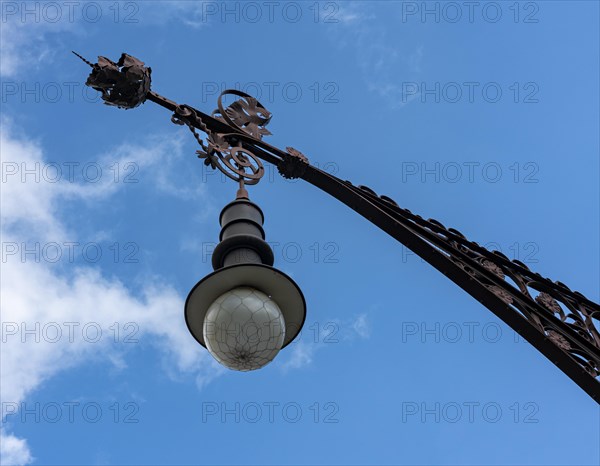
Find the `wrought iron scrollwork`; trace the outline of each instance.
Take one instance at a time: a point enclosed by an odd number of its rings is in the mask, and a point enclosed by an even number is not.
[[[243,147],[239,144],[233,147],[229,146],[224,137],[218,134],[210,134],[208,140],[208,147],[202,150],[197,151],[199,158],[204,158],[212,167],[218,169],[232,180],[239,181],[243,181],[247,185],[253,185],[259,182],[264,174],[264,168],[261,161],[249,150]]]
[[[237,133],[231,133],[223,134],[214,132],[207,127],[194,109],[188,106],[176,106],[175,112],[171,119],[173,123],[180,125],[187,125],[201,147],[201,150],[196,151],[199,158],[204,159],[205,165],[218,170],[234,181],[242,181],[247,185],[253,185],[259,182],[264,174],[264,167],[260,159],[253,154],[251,150],[243,147]],[[199,128],[208,135],[205,143],[195,129]]]
[[[272,115],[256,98],[244,92],[233,89],[229,89],[222,92],[218,98],[218,108],[213,113],[214,117],[251,136],[261,140],[263,136],[273,134],[265,126],[270,122]],[[223,106],[223,97],[227,95],[234,95],[242,97],[225,108]]]

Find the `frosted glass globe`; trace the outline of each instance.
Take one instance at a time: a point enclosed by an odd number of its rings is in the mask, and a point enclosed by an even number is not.
[[[231,369],[241,371],[248,371],[258,369],[266,365],[273,360],[283,345],[285,334],[285,323],[283,315],[277,304],[263,292],[250,287],[237,287],[219,296],[209,308],[206,315],[203,326],[203,334],[205,343],[209,351],[217,361]]]

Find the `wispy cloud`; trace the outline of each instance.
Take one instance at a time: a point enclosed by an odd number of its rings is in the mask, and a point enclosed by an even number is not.
[[[62,53],[66,48],[62,43],[62,34],[69,32],[80,35],[85,31],[74,17],[71,22],[68,14],[61,14],[58,21],[49,21],[43,15],[43,5],[23,2],[5,2],[2,11],[2,27],[0,27],[0,41],[2,45],[2,50],[0,54],[0,77],[7,78],[18,78],[26,72],[30,73],[37,70],[54,59],[57,53]],[[24,11],[28,9],[34,14],[25,15]],[[7,8],[9,3],[11,8]]]
[[[405,97],[400,81],[414,81],[420,72],[424,55],[424,45],[408,45],[409,41],[395,42],[391,39],[392,32],[385,27],[389,23],[374,15],[371,4],[364,2],[348,2],[340,5],[340,17],[346,19],[340,22],[334,27],[330,28],[333,40],[339,48],[350,50],[354,53],[357,65],[362,75],[368,90],[378,95],[394,108],[403,106],[413,99]]]
[[[155,25],[167,25],[175,22],[179,25],[184,25],[196,29],[208,26],[215,19],[214,12],[215,8],[218,10],[221,4],[213,1],[192,1],[170,0],[168,1],[163,1],[143,2],[141,5],[140,14],[143,18],[144,23]],[[216,19],[221,18],[217,14]]]
[[[313,358],[316,351],[322,347],[319,343],[308,343],[302,339],[293,344],[292,351],[290,356],[282,365],[283,372],[309,365],[313,362]]]
[[[31,463],[34,459],[26,440],[18,438],[11,434],[7,434],[3,427],[0,431],[0,464],[5,465],[23,465]]]
[[[366,339],[370,337],[371,331],[370,325],[367,319],[366,314],[360,314],[354,321],[352,325],[353,329],[360,338]]]
[[[129,26],[148,26],[167,25],[175,23],[196,29],[208,25],[214,16],[206,4],[216,5],[216,2],[175,0],[168,1],[105,3],[92,2],[92,6],[77,2],[3,2],[0,32],[0,42],[2,46],[0,57],[0,78],[17,78],[38,70],[55,60],[58,54],[62,54],[71,49],[67,42],[72,42],[73,37],[85,37],[90,31],[89,25],[117,23]]]
[[[305,338],[301,338],[292,344],[290,349],[292,350],[287,360],[282,363],[281,369],[285,372],[311,365],[317,352],[329,346],[333,343],[351,342],[358,339],[364,340],[370,338],[371,332],[370,324],[366,312],[346,320],[336,319],[331,319],[323,326],[323,330],[316,341]]]
[[[48,166],[38,141],[27,139],[25,134],[13,126],[9,118],[1,118],[0,123],[2,134],[3,194],[0,200],[5,228],[11,228],[16,232],[46,239],[66,237],[67,233],[65,225],[57,219],[64,201],[73,200],[91,202],[109,198],[129,184],[115,181],[111,176],[103,176],[93,183],[68,180],[66,175],[57,182],[23,182],[21,174],[26,169],[38,166]],[[153,190],[184,200],[205,200],[207,193],[205,184],[190,185],[181,181],[181,176],[175,163],[186,157],[191,157],[183,149],[184,133],[177,136],[162,137],[158,135],[148,137],[144,144],[123,143],[97,156],[94,163],[101,167],[111,166],[124,167],[130,166],[140,173],[141,183],[151,186]],[[209,205],[205,204],[207,211],[211,210]]]
[[[194,377],[200,387],[221,374],[206,352],[199,351],[197,343],[190,337],[181,316],[183,297],[159,278],[147,280],[133,292],[119,280],[104,276],[98,267],[86,266],[60,271],[43,261],[23,261],[17,256],[2,262],[0,286],[2,292],[1,313],[4,340],[0,360],[1,365],[0,388],[4,402],[20,403],[45,381],[68,369],[81,365],[85,361],[105,360],[112,363],[117,370],[126,367],[126,345],[116,345],[111,337],[92,342],[83,338],[66,338],[66,334],[57,342],[29,337],[23,342],[19,335],[7,335],[4,329],[25,323],[30,329],[50,323],[76,323],[80,335],[82,326],[91,323],[101,329],[102,335],[113,335],[111,328],[117,322],[121,326],[131,322],[136,330],[136,339],[148,341],[157,347],[168,361],[165,365],[173,372]],[[89,183],[85,185],[60,181],[56,183],[24,183],[17,177],[8,177],[2,187],[2,243],[21,243],[25,237],[41,241],[58,241],[77,238],[59,219],[64,199],[90,200],[108,197],[115,193],[119,184]],[[44,152],[40,145],[21,134],[3,119],[0,144],[3,168],[6,161],[34,164],[45,162]],[[124,160],[134,160],[146,167],[163,167],[157,163],[178,152],[177,142],[160,145],[151,142],[149,146],[122,146],[115,152]],[[26,441],[3,431],[3,462],[22,464],[31,460]],[[170,189],[171,182],[164,171],[157,175],[161,189],[179,196],[181,191]]]

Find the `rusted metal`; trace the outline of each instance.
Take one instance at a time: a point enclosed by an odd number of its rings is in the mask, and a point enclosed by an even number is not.
[[[117,64],[104,56],[98,56],[98,63],[92,64],[77,53],[73,53],[93,68],[85,84],[101,92],[105,104],[127,109],[135,108],[144,102],[150,89],[151,77],[151,68],[145,67],[143,62],[123,52]]]
[[[600,404],[600,333],[596,324],[600,319],[600,306],[560,282],[551,280],[531,271],[523,262],[509,259],[499,251],[491,251],[467,239],[463,234],[432,219],[425,219],[400,206],[389,197],[377,194],[367,186],[356,186],[314,167],[300,151],[289,147],[284,151],[263,141],[262,137],[271,133],[265,128],[272,116],[255,98],[238,91],[225,91],[222,95],[235,95],[242,98],[225,108],[219,96],[218,110],[209,116],[187,105],[180,105],[149,90],[151,71],[145,72],[141,61],[124,54],[116,64],[99,56],[99,64],[89,64],[94,68],[87,84],[101,91],[105,102],[124,108],[133,108],[148,99],[174,112],[173,122],[189,126],[202,148],[198,153],[205,163],[222,171],[239,183],[256,184],[264,172],[260,160],[274,164],[284,178],[302,178],[345,204],[396,239],[437,269],[479,301],[535,347]],[[201,138],[196,129],[206,133],[206,144]]]

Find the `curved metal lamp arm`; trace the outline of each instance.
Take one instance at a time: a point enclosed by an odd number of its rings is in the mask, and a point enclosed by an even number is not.
[[[265,128],[272,115],[255,99],[241,91],[226,91],[221,95],[232,94],[241,98],[224,109],[219,96],[219,108],[209,116],[187,105],[180,105],[150,90],[150,69],[133,57],[123,54],[118,64],[99,56],[99,64],[88,63],[94,69],[86,84],[101,91],[106,104],[132,109],[148,99],[174,112],[172,122],[186,125],[192,130],[202,149],[198,154],[209,165],[220,170],[234,180],[251,184],[258,182],[263,172],[261,160],[274,164],[285,178],[301,178],[342,202],[393,237],[444,274],[489,309],[542,353],[600,404],[600,334],[594,320],[600,320],[600,306],[560,282],[553,282],[532,271],[519,260],[511,260],[498,251],[490,251],[467,239],[459,231],[446,227],[434,219],[425,219],[401,207],[387,196],[379,196],[370,188],[354,185],[310,165],[307,158],[297,150],[290,147],[283,151],[262,141],[262,136],[271,133]],[[207,145],[197,133],[196,128],[207,134]]]
[[[299,177],[339,200],[390,235],[441,272],[479,301],[535,347],[574,381],[600,404],[600,334],[594,321],[600,319],[600,306],[560,282],[553,282],[532,271],[522,262],[509,259],[499,251],[491,251],[469,240],[459,231],[446,227],[434,219],[425,219],[400,206],[388,196],[379,196],[367,186],[356,186],[307,164]],[[255,142],[253,148],[257,156],[267,160],[263,149],[264,143]],[[281,172],[286,158],[299,157],[276,150],[282,161],[278,165]]]

